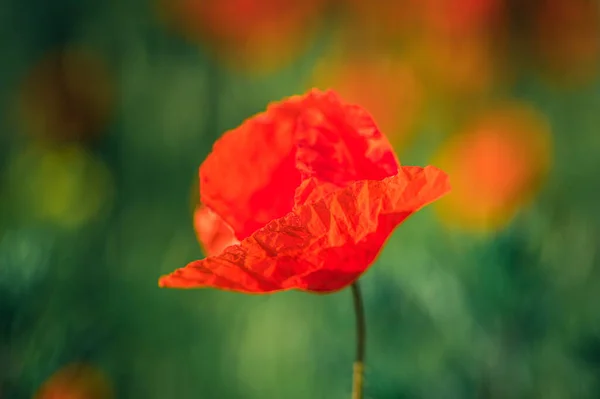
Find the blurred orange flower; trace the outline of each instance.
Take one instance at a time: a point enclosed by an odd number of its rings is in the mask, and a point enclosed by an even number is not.
[[[421,4],[424,24],[427,30],[431,30],[438,34],[458,36],[472,36],[480,34],[491,29],[495,20],[501,17],[502,11],[503,0],[416,0]]]
[[[468,228],[490,230],[500,228],[510,220],[518,209],[534,196],[548,170],[550,162],[550,133],[544,119],[532,110],[522,106],[513,105],[491,110],[478,118],[461,134],[451,139],[442,149],[435,163],[446,169],[453,179],[453,193],[438,203],[436,208],[446,222]]]
[[[360,104],[371,113],[381,129],[388,137],[395,148],[403,148],[409,140],[423,102],[422,98],[423,94],[421,86],[412,67],[406,63],[394,58],[369,54],[351,54],[349,55],[324,58],[315,69],[311,81],[311,86],[327,89],[333,89],[349,102]]]
[[[347,19],[345,23],[348,29],[356,33],[356,37],[366,36],[377,41],[388,41],[396,39],[401,39],[414,32],[419,25],[418,13],[420,6],[418,0],[399,1],[379,0],[363,1],[365,0],[341,0],[342,4],[347,7]]]
[[[49,54],[33,67],[26,77],[21,87],[18,108],[18,117],[24,132],[37,138],[52,140],[81,140],[95,138],[105,126],[112,110],[113,100],[113,83],[106,66],[101,59],[87,52],[78,50],[61,50]]]
[[[535,50],[541,58],[542,68],[554,78],[566,82],[575,81],[592,77],[597,73],[600,56],[600,4],[595,0],[538,0],[532,9],[534,14],[534,40]]]
[[[348,19],[347,23],[353,30],[384,41],[392,39],[405,38],[412,40],[419,34],[441,36],[447,35],[456,36],[476,36],[491,29],[502,13],[502,0],[379,0],[368,1],[360,0],[344,0],[343,2],[348,8]]]
[[[487,93],[494,85],[501,74],[502,63],[498,63],[489,37],[476,35],[463,37],[443,36],[435,38],[426,38],[415,51],[420,70],[424,75],[423,80],[427,81],[433,91],[454,101],[462,98],[479,97]]]
[[[162,4],[172,22],[189,37],[208,45],[218,56],[232,67],[253,71],[267,71],[281,66],[293,60],[308,44],[313,32],[323,16],[325,0],[305,0],[299,1],[285,0],[164,0]]]
[[[71,364],[59,370],[46,381],[38,391],[34,397],[36,399],[111,399],[115,397],[111,386],[104,374],[97,369],[89,365],[83,364]]]
[[[401,167],[391,147],[366,111],[359,106],[346,104],[332,91],[322,92],[313,90],[302,96],[295,96],[270,105],[266,111],[247,120],[239,127],[228,132],[219,139],[199,170],[201,203],[211,211],[199,214],[205,223],[229,227],[241,243],[225,248],[220,254],[196,261],[159,280],[162,287],[189,288],[210,287],[247,293],[266,293],[294,289],[323,293],[337,291],[351,284],[362,275],[374,260],[392,231],[409,216],[450,191],[447,176],[440,170],[433,167]],[[208,234],[205,239],[211,240],[215,235]]]

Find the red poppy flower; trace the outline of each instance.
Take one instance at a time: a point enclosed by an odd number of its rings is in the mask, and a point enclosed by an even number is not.
[[[434,167],[401,167],[390,145],[367,112],[359,106],[346,104],[332,91],[322,92],[313,90],[305,95],[292,97],[270,105],[266,111],[247,120],[240,126],[228,132],[216,142],[211,153],[199,169],[201,202],[219,217],[214,222],[228,225],[240,241],[238,245],[227,246],[221,253],[194,262],[160,279],[161,287],[190,288],[210,287],[247,293],[266,293],[294,289],[325,293],[339,290],[354,282],[371,265],[392,231],[410,215],[449,192],[447,174]]]

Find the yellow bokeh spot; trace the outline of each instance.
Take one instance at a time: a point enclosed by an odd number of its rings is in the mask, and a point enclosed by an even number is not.
[[[103,373],[94,367],[84,364],[71,364],[59,370],[48,379],[40,388],[32,399],[113,399],[115,396],[110,383]]]
[[[107,209],[112,197],[114,188],[112,178],[109,171],[103,162],[93,156],[80,147],[74,146],[51,148],[36,146],[31,146],[16,155],[11,165],[11,182],[17,201],[26,212],[42,220],[50,221],[67,228],[75,228],[80,226],[98,215],[102,209]]]
[[[443,147],[433,163],[449,173],[452,191],[449,195],[437,202],[435,208],[443,221],[449,224],[469,229],[489,231],[501,228],[509,222],[521,206],[527,203],[537,192],[549,169],[551,158],[550,130],[544,119],[533,110],[523,105],[513,104],[488,111],[477,118],[461,133],[451,138]]]

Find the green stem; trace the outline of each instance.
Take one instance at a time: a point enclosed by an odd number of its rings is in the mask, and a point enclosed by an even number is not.
[[[356,321],[356,356],[353,369],[352,399],[363,399],[364,368],[365,351],[366,341],[366,330],[365,315],[361,292],[358,281],[356,281],[351,285]]]

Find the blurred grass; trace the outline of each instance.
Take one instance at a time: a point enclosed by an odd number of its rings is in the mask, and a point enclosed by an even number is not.
[[[265,107],[267,103],[304,90],[311,80],[314,65],[338,45],[335,33],[344,20],[324,19],[317,36],[294,61],[258,75],[220,64],[204,43],[190,42],[161,22],[154,5],[141,0],[98,2],[10,0],[0,12],[0,46],[3,50],[0,78],[2,117],[0,121],[0,398],[30,398],[55,372],[76,361],[94,365],[108,377],[118,398],[348,398],[355,333],[349,291],[327,296],[286,293],[259,298],[205,290],[183,292],[157,289],[157,277],[202,256],[194,234],[189,200],[199,165],[219,135]],[[600,89],[596,75],[570,87],[547,75],[523,48],[532,43],[526,29],[504,23],[511,37],[509,53],[492,52],[514,68],[511,79],[469,96],[442,87],[415,66],[426,88],[425,105],[409,144],[400,148],[403,164],[425,164],[472,117],[500,99],[525,101],[544,115],[551,127],[554,159],[549,175],[531,203],[522,205],[508,224],[482,234],[442,224],[431,208],[418,213],[395,233],[372,270],[363,279],[368,324],[367,369],[367,398],[596,398],[600,393],[600,272],[596,242],[600,232],[598,157],[600,146]],[[110,121],[101,127],[101,136],[68,144],[85,155],[79,163],[53,158],[61,165],[48,169],[38,148],[60,154],[66,144],[53,136],[42,140],[27,133],[16,112],[17,99],[30,70],[49,54],[65,47],[83,49],[99,56],[109,72],[115,89]],[[409,51],[401,51],[377,38],[377,46],[367,40],[366,60],[388,53],[413,66]],[[82,165],[97,165],[108,173],[87,173]],[[74,214],[96,200],[103,202],[93,211]],[[408,47],[419,35],[408,29]],[[403,110],[382,109],[394,116]],[[42,118],[46,108],[29,118]],[[54,212],[42,212],[55,202]],[[531,9],[545,7],[540,0]]]

